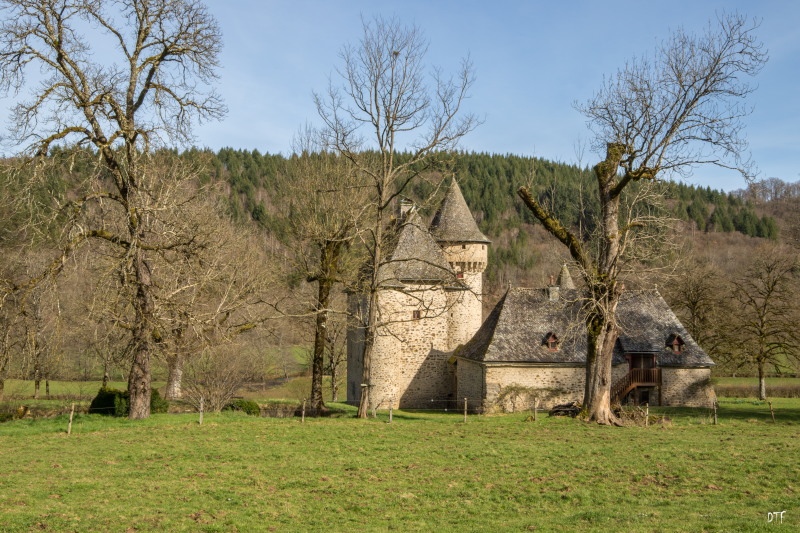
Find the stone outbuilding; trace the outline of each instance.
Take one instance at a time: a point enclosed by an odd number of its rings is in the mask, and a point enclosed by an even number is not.
[[[513,386],[527,391],[530,398],[537,397],[540,407],[547,408],[559,404],[582,400],[585,382],[587,339],[582,313],[583,302],[579,291],[564,286],[573,286],[571,279],[562,285],[555,285],[542,289],[512,288],[502,297],[473,338],[455,351],[451,361],[456,367],[456,397],[467,398],[472,409],[488,410],[508,400],[503,390]],[[624,291],[617,309],[617,317],[622,330],[615,347],[612,365],[612,402],[680,406],[707,407],[713,404],[715,397],[710,381],[710,373],[713,362],[686,330],[657,291]]]

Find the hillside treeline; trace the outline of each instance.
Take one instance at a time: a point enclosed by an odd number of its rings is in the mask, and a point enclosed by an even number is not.
[[[530,213],[515,195],[521,185],[530,186],[566,225],[591,233],[600,208],[594,192],[594,175],[590,169],[539,158],[481,153],[459,153],[453,155],[448,170],[459,180],[465,199],[475,215],[481,230],[496,243],[491,249],[490,278],[505,267],[529,269],[535,260],[526,251],[530,233],[518,229],[535,223]],[[285,158],[279,155],[262,154],[257,150],[250,151],[225,148],[213,155],[211,167],[205,179],[224,181],[230,188],[226,200],[231,218],[240,223],[252,221],[267,230],[280,234],[283,230],[281,218],[276,216],[271,193],[275,188]],[[777,240],[779,231],[775,218],[757,212],[756,202],[761,200],[739,192],[731,193],[678,182],[665,183],[666,213],[702,232],[738,232],[748,236]],[[414,186],[416,200],[428,198],[432,188],[429,182],[421,181]]]

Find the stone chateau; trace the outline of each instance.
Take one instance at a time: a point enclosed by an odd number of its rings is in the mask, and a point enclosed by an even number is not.
[[[510,288],[483,322],[482,317],[482,283],[490,242],[475,223],[457,183],[453,182],[428,228],[410,204],[401,205],[396,242],[380,270],[379,323],[373,353],[371,399],[377,408],[431,408],[462,407],[465,397],[470,409],[482,412],[509,407],[509,391],[527,391],[527,397],[537,397],[541,408],[582,399],[585,379],[586,335],[581,316],[581,296],[565,264],[556,280],[544,289]],[[627,291],[617,309],[622,331],[614,353],[612,395],[615,401],[680,406],[711,406],[716,398],[709,380],[712,361],[692,338],[657,291]],[[348,332],[347,400],[355,405],[360,401],[364,329],[353,325]],[[349,305],[352,316],[365,316],[366,298],[359,294],[350,294]]]

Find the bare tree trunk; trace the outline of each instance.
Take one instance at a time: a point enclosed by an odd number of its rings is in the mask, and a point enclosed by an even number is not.
[[[320,248],[320,270],[318,280],[318,293],[316,307],[315,341],[312,362],[311,409],[319,410],[324,407],[322,384],[324,369],[324,358],[326,343],[326,337],[328,325],[328,311],[330,304],[330,296],[336,273],[338,269],[338,261],[344,242],[340,240],[329,240]]]
[[[385,205],[385,188],[379,187],[379,201],[374,230],[374,245],[372,257],[372,268],[368,299],[368,313],[364,343],[361,389],[361,396],[357,416],[359,418],[367,418],[369,414],[369,409],[374,399],[370,398],[372,385],[371,371],[374,343],[379,322],[378,317],[379,271],[381,266],[384,234],[384,212],[380,207]]]
[[[587,321],[588,332],[587,337],[587,356],[585,388],[583,406],[588,420],[607,425],[619,425],[619,420],[611,409],[610,401],[612,360],[614,343],[616,342],[617,334],[615,327],[601,316],[596,316]]]
[[[767,396],[766,391],[765,375],[764,370],[764,365],[763,361],[759,361],[757,366],[758,366],[759,393],[758,400],[766,400]]]
[[[165,397],[170,400],[180,399],[182,396],[182,387],[183,367],[184,359],[182,353],[177,353],[168,358],[168,380],[166,388]]]
[[[151,381],[151,354],[152,348],[151,331],[154,307],[151,291],[151,280],[149,267],[142,256],[140,249],[135,254],[133,265],[137,284],[137,291],[135,296],[136,322],[132,332],[134,346],[132,366],[128,379],[128,388],[130,395],[130,404],[129,419],[141,419],[148,418],[150,413]]]
[[[45,394],[47,399],[50,399],[50,381],[48,377],[45,377]]]
[[[336,362],[332,362],[330,366],[331,382],[331,400],[334,402],[338,402],[338,389],[339,389],[337,381],[338,379],[338,366]],[[2,397],[0,394],[0,398]]]
[[[375,335],[377,324],[377,299],[378,291],[373,289],[370,293],[368,307],[368,317],[364,341],[364,345],[361,388],[361,394],[357,416],[359,418],[367,418],[369,413],[369,408],[371,404],[370,390],[372,386],[371,377],[371,367]]]
[[[591,273],[590,286],[590,309],[587,319],[587,352],[586,381],[583,407],[589,420],[608,425],[619,425],[620,421],[611,409],[610,400],[613,350],[618,337],[618,329],[616,323],[616,309],[619,299],[616,282],[619,271],[620,249],[619,214],[620,197],[614,186],[616,174],[623,151],[619,145],[609,145],[605,161],[595,167],[603,214],[602,227],[603,234],[597,271]]]

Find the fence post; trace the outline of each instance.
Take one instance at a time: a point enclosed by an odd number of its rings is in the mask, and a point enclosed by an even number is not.
[[[713,424],[716,425],[718,424],[718,420],[717,409],[718,404],[716,400],[715,400],[713,404]]]
[[[648,427],[649,425],[649,403],[646,403],[645,406],[645,427]]]
[[[301,423],[304,423],[305,418],[306,406],[306,399],[303,399],[302,406],[301,419]]]
[[[199,425],[203,425],[204,405],[204,397],[201,396],[200,400],[199,411]]]
[[[535,423],[536,422],[538,417],[538,397],[535,397],[534,400],[534,415],[533,419]]]
[[[393,398],[390,399],[389,412],[389,422],[387,423],[392,423],[393,417]]]
[[[776,422],[775,417],[773,406],[771,401],[768,401],[768,403],[770,410],[773,423],[775,423]]]
[[[464,423],[468,422],[467,421],[468,400],[465,396],[464,401]]]
[[[71,435],[71,431],[75,406],[74,401],[71,405],[71,409],[68,426],[68,435]]]

